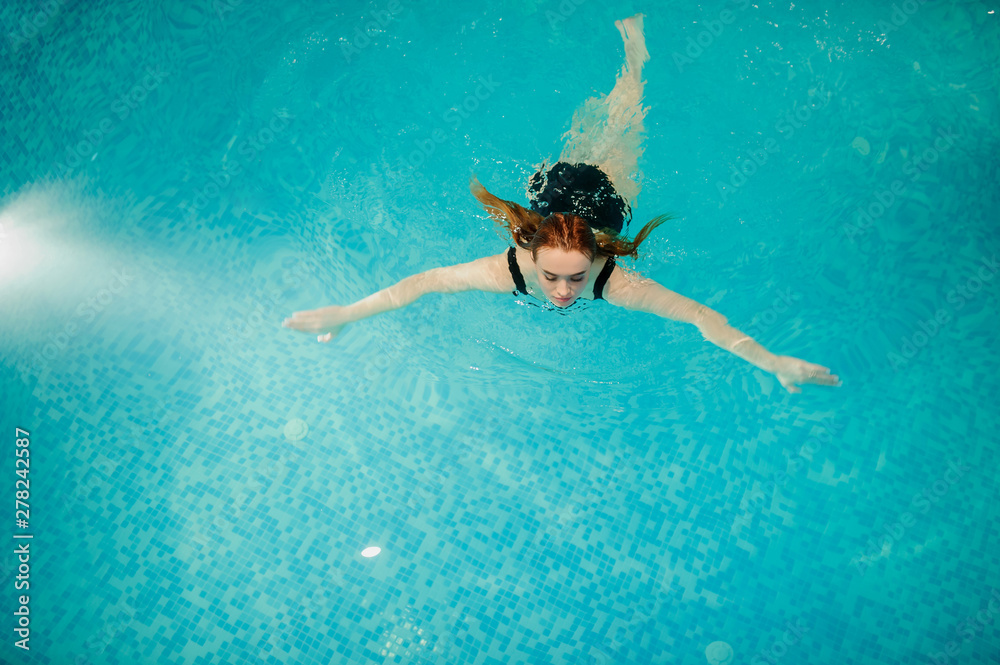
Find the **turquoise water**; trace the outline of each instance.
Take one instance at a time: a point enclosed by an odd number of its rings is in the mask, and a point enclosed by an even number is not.
[[[641,3],[513,0],[484,7],[423,2],[325,3],[232,2],[88,3],[52,1],[3,4],[0,300],[4,489],[14,511],[16,450],[30,451],[29,526],[9,522],[9,545],[0,556],[3,663],[100,664],[353,663],[1000,663],[997,477],[997,291],[999,7],[994,3]],[[354,301],[416,272],[503,251],[505,243],[467,190],[473,171],[496,194],[523,202],[527,179],[543,158],[557,157],[574,108],[611,88],[623,55],[614,19],[646,13],[648,134],[631,233],[659,213],[679,215],[642,246],[636,270],[717,310],[772,351],[830,366],[844,385],[787,394],[773,377],[707,342],[690,326],[600,303],[566,318],[493,294],[428,295],[407,308],[352,324],[329,346],[279,325],[294,311]],[[19,596],[28,594],[30,652],[16,647]],[[27,571],[13,551],[28,542]],[[15,427],[31,433],[19,447]]]

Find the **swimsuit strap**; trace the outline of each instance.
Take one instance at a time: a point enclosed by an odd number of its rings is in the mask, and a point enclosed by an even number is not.
[[[507,255],[509,268],[510,272],[515,284],[516,290],[512,293],[516,296],[519,292],[525,295],[529,295],[526,289],[525,283],[516,260],[516,251],[515,247],[510,247]]]
[[[605,284],[613,271],[616,264],[614,256],[609,256],[601,272],[595,282],[594,287],[594,299],[603,299],[602,292]]]

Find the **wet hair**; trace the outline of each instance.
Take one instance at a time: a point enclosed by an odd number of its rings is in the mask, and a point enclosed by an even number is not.
[[[544,217],[539,213],[525,208],[514,202],[501,199],[491,193],[473,176],[470,183],[471,192],[496,221],[507,228],[515,244],[531,251],[532,261],[537,260],[537,253],[542,249],[557,249],[580,252],[593,262],[598,254],[605,256],[628,256],[634,259],[638,258],[637,249],[656,227],[674,217],[670,215],[661,215],[650,221],[630,240],[610,228],[604,227],[595,234],[589,220],[574,214],[556,212]]]

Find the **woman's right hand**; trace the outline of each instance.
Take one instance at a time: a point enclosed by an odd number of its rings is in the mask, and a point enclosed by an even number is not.
[[[339,334],[344,327],[353,320],[347,313],[348,307],[334,305],[313,310],[299,311],[283,321],[282,326],[309,333],[318,333],[317,342],[328,342]]]
[[[829,368],[789,356],[778,356],[775,365],[773,372],[783,387],[790,393],[802,393],[796,384],[803,383],[837,386],[841,385],[839,377],[831,374]]]

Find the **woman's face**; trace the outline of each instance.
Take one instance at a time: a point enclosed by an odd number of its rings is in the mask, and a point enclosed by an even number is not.
[[[572,304],[582,292],[588,282],[590,268],[592,263],[585,255],[577,251],[568,252],[564,250],[546,248],[538,251],[535,265],[538,281],[549,300],[559,307],[566,307]]]

